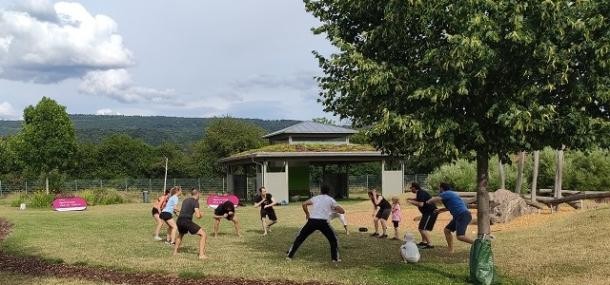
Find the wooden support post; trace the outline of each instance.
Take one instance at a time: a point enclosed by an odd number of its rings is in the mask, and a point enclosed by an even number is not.
[[[534,151],[534,161],[532,178],[531,193],[531,199],[529,199],[533,202],[536,202],[537,190],[537,185],[539,166],[539,158],[540,152],[538,151]]]

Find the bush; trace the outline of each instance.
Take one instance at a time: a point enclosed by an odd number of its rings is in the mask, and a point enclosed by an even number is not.
[[[99,205],[103,205],[122,204],[127,202],[125,198],[117,191],[113,189],[88,189],[81,192],[79,196],[85,199],[88,205],[92,206]]]
[[[28,204],[29,200],[29,195],[21,194],[18,197],[11,202],[11,207],[20,207],[21,204],[24,203]]]
[[[48,194],[39,191],[29,195],[21,194],[16,199],[11,202],[11,207],[19,207],[24,202],[28,207],[33,208],[50,208],[54,199],[54,194]]]

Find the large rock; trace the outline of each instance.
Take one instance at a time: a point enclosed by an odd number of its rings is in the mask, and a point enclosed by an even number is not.
[[[526,202],[520,195],[504,189],[500,189],[495,192],[490,194],[491,214],[491,223],[507,223],[520,216],[531,213],[536,209],[529,206]]]

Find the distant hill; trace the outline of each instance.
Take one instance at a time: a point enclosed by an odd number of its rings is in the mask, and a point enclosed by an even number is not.
[[[203,130],[210,122],[214,118],[187,118],[154,116],[156,117],[131,116],[69,115],[74,123],[77,135],[80,141],[85,142],[92,142],[96,143],[105,137],[112,134],[121,133],[127,134],[134,137],[139,138],[152,145],[158,145],[165,141],[174,143],[185,146],[189,145],[202,138]],[[257,125],[269,132],[275,131],[297,123],[300,121],[288,120],[271,120],[249,119],[240,119]],[[0,121],[0,136],[5,136],[17,133],[21,128],[22,121]]]

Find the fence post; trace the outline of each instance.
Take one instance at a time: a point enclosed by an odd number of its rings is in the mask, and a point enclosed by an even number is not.
[[[125,191],[127,191],[128,187],[128,180],[129,179],[125,178]]]
[[[225,192],[225,177],[223,177],[222,194],[223,193]]]
[[[200,178],[198,178],[198,190],[201,191],[201,185]]]
[[[2,181],[0,179],[0,197],[4,196],[3,195],[2,185]]]
[[[366,190],[368,191],[370,189],[369,186],[369,176],[367,173],[366,178]]]
[[[149,178],[149,193],[152,193],[152,180],[153,179]]]
[[[172,186],[176,186],[176,178],[173,179],[173,183],[174,185]]]
[[[25,190],[27,196],[28,193],[28,184],[26,179],[25,184]]]
[[[78,180],[76,180],[74,181],[75,185],[75,191],[78,192]]]
[[[102,179],[99,180],[100,184],[100,189],[104,188],[103,187]]]

